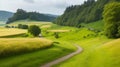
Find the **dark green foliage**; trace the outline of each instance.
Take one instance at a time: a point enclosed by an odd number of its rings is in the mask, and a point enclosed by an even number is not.
[[[18,24],[18,28],[22,28],[22,24]]]
[[[14,17],[9,18],[7,22],[7,24],[15,21],[20,20],[27,19],[28,15],[27,12],[21,9],[16,10],[18,11],[12,16]]]
[[[52,21],[56,18],[55,17],[49,16],[42,14],[41,14],[37,12],[28,12],[29,16],[28,19],[38,21]]]
[[[22,25],[22,29],[28,29],[28,25]]]
[[[84,23],[82,22],[89,23],[95,21],[101,20],[102,18],[102,14],[104,6],[108,3],[112,1],[120,1],[120,0],[96,0],[98,1],[92,0],[88,0],[84,2],[85,3],[81,5],[77,5],[73,6],[73,5],[67,8],[62,16],[58,17],[54,22],[55,23],[61,25],[73,26],[78,27],[79,24]]]
[[[81,28],[82,26],[83,25],[78,25],[77,28]]]
[[[11,28],[16,28],[13,26],[11,26]]]
[[[59,36],[58,32],[55,32],[54,35],[57,40],[59,37]]]
[[[111,3],[105,6],[103,14],[105,25],[105,34],[110,38],[116,38],[120,37],[120,3],[114,2],[115,3]]]
[[[31,25],[28,29],[28,33],[32,34],[33,36],[37,36],[41,33],[41,29],[37,26],[35,25]]]
[[[18,28],[23,29],[28,29],[28,25],[18,24]]]
[[[14,17],[9,18],[7,22],[7,24],[11,23],[15,21],[29,19],[29,20],[42,21],[52,21],[57,18],[55,16],[51,16],[49,15],[50,16],[43,14],[41,14],[37,12],[26,12],[25,10],[19,9],[17,11],[13,16]]]
[[[10,26],[6,25],[5,28],[10,28]]]

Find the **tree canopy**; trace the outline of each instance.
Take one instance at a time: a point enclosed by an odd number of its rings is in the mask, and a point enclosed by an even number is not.
[[[120,37],[120,3],[114,2],[113,3],[107,4],[104,9],[103,15],[105,24],[105,34],[110,38],[116,38]]]
[[[14,13],[14,15],[10,18],[8,19],[7,24],[11,23],[15,21],[28,19],[29,20],[42,21],[52,21],[57,18],[53,16],[44,15],[46,14],[41,14],[37,12],[26,12],[26,11],[22,9],[18,9],[16,13]]]
[[[74,26],[78,27],[80,24],[81,23],[88,23],[96,21],[103,19],[102,14],[103,10],[105,5],[109,3],[109,2],[120,1],[120,0],[96,0],[98,1],[92,0],[88,0],[86,1],[81,5],[74,5],[73,7],[73,5],[67,8],[62,16],[59,17],[53,22],[60,25]]]
[[[34,36],[38,36],[41,32],[41,30],[38,26],[34,25],[31,25],[28,29],[28,33],[29,33]]]

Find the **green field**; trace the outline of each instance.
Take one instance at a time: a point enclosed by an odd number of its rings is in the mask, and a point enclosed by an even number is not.
[[[44,49],[35,51],[33,52],[23,54],[12,56],[5,58],[0,59],[0,67],[38,67],[43,64],[58,58],[70,53],[74,51],[75,51],[76,48],[71,44],[71,46],[69,42],[69,44],[65,42],[60,43],[62,44],[55,44],[49,48]]]
[[[84,26],[85,27],[79,28],[72,27],[66,26],[61,26],[47,22],[48,23],[42,22],[42,23],[34,21],[30,21],[30,23],[23,21],[19,21],[17,22],[9,25],[18,26],[16,25],[20,24],[37,25],[42,29],[42,33],[43,37],[50,40],[55,43],[50,47],[45,49],[36,50],[36,51],[29,52],[22,54],[17,54],[4,58],[0,59],[0,67],[35,67],[39,67],[39,66],[56,59],[66,55],[70,53],[75,51],[76,49],[74,45],[73,47],[73,44],[77,44],[81,46],[83,48],[83,52],[73,57],[68,60],[54,66],[52,67],[118,67],[120,66],[119,62],[120,63],[119,59],[118,59],[120,55],[118,51],[119,51],[119,38],[118,40],[112,39],[108,39],[103,33],[103,21],[94,22],[89,24],[80,24]],[[16,44],[17,40],[20,41],[19,39],[25,39],[23,42],[22,44],[26,44],[25,43],[24,41],[27,40],[29,43],[29,40],[33,39],[34,42],[34,38],[27,37],[27,39],[24,37],[18,38],[18,37],[22,35],[19,35],[16,37],[15,35],[14,37],[16,41],[13,41],[12,42],[13,36],[9,37],[12,38],[12,39],[8,40],[13,44],[17,45],[19,44]],[[57,39],[55,38],[54,33],[58,32],[59,38]],[[39,39],[40,38],[36,38],[35,43],[37,43]],[[21,32],[18,32],[22,29],[17,29],[16,32],[19,33]],[[12,28],[10,28],[12,34]],[[91,28],[92,28],[92,30],[88,29]],[[0,41],[1,42],[2,42],[2,38]],[[0,29],[2,31],[3,28]],[[95,32],[98,31],[99,29],[99,32]],[[5,29],[4,32],[5,34]],[[6,32],[7,34],[7,29]],[[32,43],[28,44],[29,45]],[[12,35],[11,33],[10,35]],[[17,63],[16,61],[17,59]],[[43,41],[44,43],[44,40]],[[12,48],[12,45],[11,46]],[[31,61],[32,60],[34,61]]]
[[[72,45],[74,44],[71,44],[65,41],[61,41],[56,39],[52,40],[48,39],[50,40],[43,38],[33,38],[29,37],[25,38],[26,37],[22,37],[20,36],[25,35],[20,33],[27,33],[26,30],[19,29],[13,28],[2,28],[4,27],[0,28],[1,33],[0,44],[0,54],[1,58],[0,59],[0,67],[38,67],[43,64],[58,58],[68,54],[76,50],[76,48]],[[48,22],[50,23],[44,23],[40,22],[42,23],[37,22],[38,24],[36,25],[48,25],[52,23]],[[31,25],[33,25],[37,23],[31,22]],[[58,42],[58,44],[54,43],[52,42]],[[21,37],[22,38],[18,38],[18,36]],[[16,26],[18,22],[19,25],[18,21],[16,24],[15,22]],[[22,34],[20,35],[16,35],[18,34]],[[26,22],[25,24],[27,24]],[[46,27],[45,28],[46,30]],[[46,48],[47,47],[49,48]]]

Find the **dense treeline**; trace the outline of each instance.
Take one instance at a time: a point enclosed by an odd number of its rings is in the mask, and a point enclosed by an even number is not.
[[[39,21],[54,21],[52,20],[56,19],[56,17],[50,16],[43,14],[41,14],[37,12],[27,12],[24,10],[20,9],[19,8],[15,14],[14,12],[14,15],[12,17],[8,19],[7,24],[11,23],[18,20],[25,20],[25,19]]]
[[[83,3],[85,4],[80,5],[76,5],[68,7],[62,16],[59,17],[53,22],[60,25],[77,26],[76,27],[80,25],[80,23],[84,23],[82,22],[88,23],[102,19],[102,13],[105,5],[110,2],[116,1],[120,1],[120,0],[96,0],[98,1],[92,0],[88,0]]]

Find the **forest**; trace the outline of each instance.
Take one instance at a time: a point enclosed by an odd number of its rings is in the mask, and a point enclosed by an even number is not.
[[[54,22],[56,24],[67,26],[72,26],[79,27],[81,23],[89,23],[103,19],[102,15],[104,8],[105,5],[111,2],[119,2],[120,0],[96,0],[98,1],[92,0],[86,0],[88,1],[84,1],[84,3],[80,5],[74,5],[67,7],[67,8],[62,16],[58,17]]]

